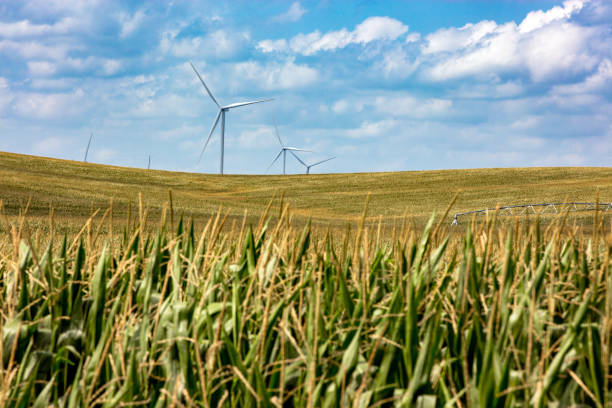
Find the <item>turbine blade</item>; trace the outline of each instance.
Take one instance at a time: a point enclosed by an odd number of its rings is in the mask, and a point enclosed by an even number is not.
[[[207,139],[200,154],[199,158],[197,163],[199,164],[206,148],[219,121],[222,110],[220,109],[217,115],[212,127],[210,131]]]
[[[222,107],[225,109],[229,109],[247,105],[259,103],[266,102],[274,100],[273,97],[272,99],[256,100],[257,101],[241,102],[235,103]]]
[[[283,143],[283,142],[280,137],[280,133],[278,133],[278,126],[276,126],[276,119],[272,118],[272,120],[274,123],[274,129],[276,132],[276,138],[278,139],[278,143],[280,143],[282,147],[286,147],[285,146]]]
[[[332,158],[328,158],[324,160],[320,161],[310,165],[311,167],[314,166],[318,165],[331,160],[337,158],[335,157],[330,157]]]
[[[275,158],[271,163],[266,170],[266,174],[269,170],[279,158],[281,155],[283,151],[282,149],[281,149],[277,156]]]
[[[275,119],[274,120],[274,125],[277,138],[280,144],[283,148],[285,147],[280,137],[280,136]]]
[[[300,163],[306,167],[308,167],[305,162],[300,159],[294,152],[295,151],[290,150],[289,151]]]
[[[196,74],[206,90],[208,94],[216,105],[220,108],[222,108],[221,107],[218,102],[215,98],[210,90],[207,86],[203,79],[200,75],[198,71],[196,69],[194,65],[190,62],[190,64]]]
[[[313,152],[310,150],[303,149],[292,147],[284,147],[287,150],[292,151],[309,152]]]

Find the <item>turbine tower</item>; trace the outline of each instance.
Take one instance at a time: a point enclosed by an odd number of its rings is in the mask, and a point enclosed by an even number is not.
[[[91,133],[90,136],[86,149],[84,158],[84,162],[87,162],[87,159],[88,153],[93,136],[93,133]]]
[[[220,119],[221,119],[221,131],[220,154],[220,174],[223,174],[224,156],[224,147],[225,125],[225,116],[226,112],[233,108],[258,103],[270,101],[274,99],[258,100],[254,101],[233,103],[233,104],[222,106],[218,102],[193,64],[190,62],[191,66],[201,82],[209,96],[218,108],[218,112],[212,127],[199,157],[198,162],[199,163],[205,150]]]
[[[306,150],[293,147],[289,147],[284,145],[280,137],[276,123],[274,125],[277,138],[281,146],[281,149],[275,158],[272,162],[267,168],[266,173],[270,169],[282,154],[283,156],[283,175],[287,174],[286,173],[286,155],[287,151],[291,152],[296,158],[295,151],[310,152]],[[302,161],[299,158],[298,160]]]
[[[335,156],[313,163],[309,165],[307,164],[298,157],[295,153],[291,152],[294,156],[306,169],[306,174],[309,174],[310,168],[321,164],[325,162],[329,161],[336,158]]]

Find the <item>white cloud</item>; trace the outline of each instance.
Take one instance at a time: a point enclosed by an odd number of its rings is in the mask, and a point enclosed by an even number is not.
[[[408,31],[408,27],[399,21],[388,17],[370,17],[357,26],[353,33],[354,38],[353,42],[364,44],[377,40],[394,40]]]
[[[299,21],[302,17],[307,11],[307,10],[302,7],[299,1],[294,1],[286,12],[271,18],[271,21],[282,22],[295,22]]]
[[[470,76],[478,76],[482,79],[489,80],[501,74],[515,74],[528,73],[534,82],[541,82],[559,78],[565,78],[591,71],[596,66],[600,58],[592,49],[591,44],[598,43],[605,30],[598,28],[582,26],[565,20],[571,13],[546,19],[542,18],[538,20],[541,24],[529,23],[529,30],[521,28],[512,22],[501,25],[490,22],[483,22],[473,25],[467,25],[458,29],[451,28],[438,31],[427,37],[427,43],[423,48],[424,55],[428,57],[429,68],[425,70],[425,76],[434,81],[442,81]]]
[[[49,77],[57,74],[61,72],[77,72],[81,73],[88,72],[100,75],[108,76],[116,74],[123,66],[121,61],[114,59],[107,59],[90,56],[86,58],[68,58],[58,61],[40,61],[36,60],[27,62],[28,70],[31,75],[35,77]]]
[[[120,38],[124,38],[128,37],[135,31],[136,31],[146,16],[143,10],[139,10],[134,13],[133,17],[128,15],[130,14],[124,13],[119,14],[119,22],[121,26],[120,34]]]
[[[521,51],[522,57],[534,81],[539,82],[554,77],[573,75],[590,71],[597,63],[598,57],[592,54],[589,48],[589,42],[597,35],[597,30],[566,22],[557,22],[543,27],[529,35],[522,44]]]
[[[345,132],[348,137],[357,139],[379,137],[387,135],[396,127],[397,121],[390,119],[383,120],[374,122],[366,121],[362,122],[359,128],[350,129]]]
[[[435,98],[421,99],[411,96],[383,96],[375,98],[374,107],[381,113],[391,114],[395,116],[400,116],[421,118],[428,117],[437,116],[448,113],[452,106],[452,100]]]
[[[422,48],[423,54],[430,54],[442,52],[450,52],[469,47],[474,46],[488,34],[492,33],[497,28],[497,24],[493,21],[484,20],[476,24],[467,24],[462,27],[458,28],[451,27],[451,28],[440,29],[431,34],[427,35],[425,39],[426,43]]]
[[[406,78],[413,74],[418,68],[420,64],[420,60],[412,56],[401,46],[396,46],[382,53],[382,59],[380,59],[375,63],[375,67],[382,71],[386,78],[391,78],[389,77],[402,79]]]
[[[83,26],[74,17],[66,17],[53,24],[34,24],[27,20],[23,20],[15,22],[0,22],[0,38],[19,38],[51,35],[66,34],[75,29]]]
[[[158,139],[166,141],[178,140],[178,139],[198,137],[205,137],[210,130],[203,126],[199,125],[190,125],[183,123],[179,126],[164,130],[155,131],[155,135]]]
[[[453,105],[452,101],[448,99],[434,98],[420,98],[413,96],[400,93],[381,96],[370,96],[359,98],[342,99],[338,100],[333,104],[332,109],[336,114],[353,113],[357,113],[365,111],[370,112],[373,110],[377,113],[383,116],[392,116],[396,118],[402,117],[409,118],[427,118],[436,117],[449,113]]]
[[[179,38],[179,32],[175,30],[169,30],[162,33],[162,37],[160,43],[160,48],[162,52],[171,54],[176,57],[183,58],[209,56],[213,56],[219,58],[227,58],[235,55],[241,48],[245,44],[250,40],[250,34],[247,32],[231,32],[221,29],[211,32],[204,36],[200,36],[183,38]]]
[[[496,26],[494,35],[478,43],[472,43],[469,39],[465,45],[469,48],[461,48],[451,56],[442,56],[434,60],[434,66],[427,71],[428,78],[438,81],[491,72],[502,72],[516,69],[520,61],[518,53],[518,36],[515,23],[508,23],[501,26]],[[435,49],[430,47],[431,53]],[[449,50],[448,46],[443,50]]]
[[[164,94],[166,95],[153,96],[143,100],[132,110],[126,113],[128,116],[133,115],[138,117],[157,118],[174,117],[185,118],[198,116],[201,112],[198,111],[199,101],[198,101],[175,94]]]
[[[268,53],[276,51],[286,51],[288,48],[288,44],[287,40],[283,39],[279,39],[277,40],[265,40],[261,41],[257,44],[257,48],[263,52]]]
[[[356,26],[354,30],[350,31],[345,28],[335,31],[330,31],[323,35],[318,31],[306,34],[299,34],[288,41],[282,39],[278,40],[263,40],[258,43],[258,47],[262,52],[285,51],[291,50],[296,53],[307,55],[311,55],[321,51],[331,51],[344,48],[352,44],[360,44],[364,45],[376,41],[393,41],[408,31],[408,27],[398,20],[388,17],[379,17],[377,16],[368,18]]]
[[[54,75],[57,71],[57,65],[54,63],[46,61],[31,61],[27,62],[28,70],[32,75],[37,76],[49,76]]]
[[[85,94],[82,89],[78,89],[72,93],[55,93],[51,94],[35,93],[23,93],[16,96],[14,107],[16,112],[22,117],[32,119],[62,119],[68,117],[75,116],[85,110],[87,104]]]
[[[76,81],[66,78],[51,79],[47,78],[33,78],[30,83],[31,88],[36,89],[44,89],[48,90],[53,89],[65,89],[72,88]]]
[[[55,137],[47,137],[35,142],[34,141],[32,148],[32,152],[37,155],[50,156],[60,155],[66,151],[66,145],[70,143],[63,138]]]
[[[406,36],[406,43],[414,43],[420,41],[421,37],[420,33],[415,33],[417,32],[413,33],[412,33]]]
[[[519,33],[527,33],[556,21],[565,20],[572,16],[576,12],[581,10],[588,1],[580,0],[568,0],[563,3],[563,7],[556,6],[549,10],[545,11],[539,10],[530,12],[520,24],[519,29]]]
[[[109,75],[113,75],[117,73],[122,67],[122,63],[120,61],[111,59],[108,59],[103,62],[102,67],[104,74]]]
[[[251,129],[242,130],[238,138],[238,144],[242,147],[253,149],[259,149],[279,146],[275,136],[273,127],[269,126],[264,126]]]
[[[62,44],[47,45],[36,41],[24,41],[0,40],[0,52],[12,55],[18,55],[27,59],[46,59],[59,60],[64,59],[71,48],[76,50],[76,47],[69,47],[68,45]]]
[[[88,14],[98,6],[98,4],[106,4],[106,0],[72,0],[68,1],[64,0],[23,0],[23,9],[29,14],[39,16],[58,16],[65,15],[82,16]]]
[[[270,63],[266,65],[253,61],[239,63],[234,66],[235,77],[239,78],[263,89],[269,90],[290,89],[303,87],[312,84],[318,80],[319,74],[317,70],[306,65],[296,64],[293,60],[289,60],[283,63]]]
[[[607,58],[600,63],[596,72],[588,77],[580,83],[567,85],[559,85],[554,87],[552,92],[559,94],[573,94],[596,93],[605,92],[612,89],[612,61]]]

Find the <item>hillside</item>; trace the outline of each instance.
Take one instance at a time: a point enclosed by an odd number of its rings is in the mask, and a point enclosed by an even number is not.
[[[442,213],[456,192],[460,192],[452,213],[502,205],[558,201],[594,201],[598,188],[601,202],[612,202],[612,168],[537,168],[479,169],[319,175],[259,176],[194,174],[118,167],[6,153],[0,153],[0,197],[9,216],[17,215],[31,199],[28,214],[34,218],[47,218],[51,202],[56,220],[80,221],[91,214],[92,209],[107,209],[112,198],[114,219],[127,218],[129,202],[134,214],[138,205],[138,194],[142,193],[144,207],[149,209],[152,218],[158,216],[172,189],[173,208],[199,221],[217,212],[220,206],[234,219],[242,218],[245,211],[254,218],[262,214],[271,198],[283,191],[298,221],[313,218],[313,223],[340,226],[361,216],[367,194],[371,193],[369,216],[381,216],[387,225],[398,222],[405,212],[411,221],[420,225],[434,210]]]

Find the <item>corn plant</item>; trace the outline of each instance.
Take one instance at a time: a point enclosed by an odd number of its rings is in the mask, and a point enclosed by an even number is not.
[[[262,219],[258,226],[226,231],[221,217],[210,220],[199,234],[181,218],[175,226],[163,220],[157,233],[146,233],[142,224],[125,226],[119,239],[91,233],[91,220],[76,237],[52,236],[41,246],[25,228],[8,227],[0,245],[0,365],[0,405],[8,407],[152,406],[253,407],[413,406],[418,407],[540,407],[562,402],[567,406],[610,406],[610,374],[610,256],[612,241],[598,231],[589,237],[559,224],[544,230],[537,220],[514,228],[491,220],[470,226],[459,240],[434,225],[434,216],[423,231],[399,231],[390,242],[377,236],[363,222],[357,233],[340,237],[313,228],[293,229],[286,210],[274,226]]]

